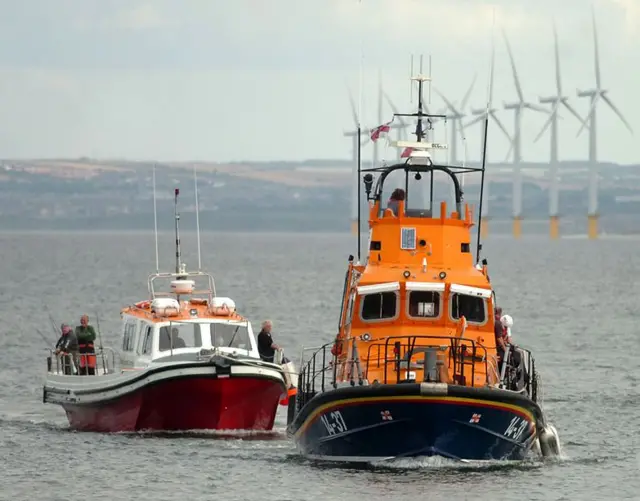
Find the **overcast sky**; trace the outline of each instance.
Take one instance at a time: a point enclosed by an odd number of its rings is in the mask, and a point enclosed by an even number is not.
[[[560,48],[563,91],[583,117],[589,108],[587,100],[576,98],[576,88],[591,89],[595,83],[591,4],[596,11],[603,87],[634,129],[634,137],[603,101],[598,109],[598,159],[639,164],[640,112],[640,0],[361,0],[255,0],[0,0],[0,107],[3,119],[0,126],[0,157],[89,157],[170,160],[300,160],[310,158],[350,158],[351,142],[341,134],[353,126],[346,85],[350,85],[357,101],[361,31],[364,45],[363,127],[378,126],[377,98],[378,72],[382,72],[384,87],[399,108],[410,112],[409,54],[431,54],[433,85],[459,103],[476,72],[479,76],[469,104],[477,108],[486,105],[494,5],[496,57],[494,106],[500,108],[517,97],[501,30],[509,37],[526,100],[538,103],[538,96],[555,94],[552,19],[556,19]],[[588,130],[576,138],[580,123],[565,110],[560,121],[560,159],[586,158],[588,150]],[[549,134],[532,143],[546,116],[525,109],[523,124],[523,159],[544,161],[549,155]],[[503,160],[509,145],[503,134],[492,123],[489,138],[491,160]],[[478,157],[480,126],[467,129],[467,149],[472,160]],[[512,133],[513,112],[501,110],[499,116]],[[436,93],[432,92],[433,112],[443,106]],[[384,107],[383,121],[391,120],[391,109]],[[372,155],[368,145],[362,154]]]

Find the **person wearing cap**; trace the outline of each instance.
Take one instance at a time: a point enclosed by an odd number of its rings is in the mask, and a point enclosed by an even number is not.
[[[86,314],[81,317],[81,325],[76,327],[75,332],[77,339],[80,356],[80,375],[95,375],[96,365],[96,358],[94,344],[96,337],[96,333],[93,327],[88,324],[89,318]]]
[[[66,324],[61,324],[61,335],[56,344],[55,348],[55,352],[60,358],[64,375],[71,375],[77,372],[76,368],[78,360],[78,340],[72,328]]]

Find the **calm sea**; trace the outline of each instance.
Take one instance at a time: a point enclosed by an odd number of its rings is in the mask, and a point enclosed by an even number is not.
[[[71,500],[133,499],[168,500],[337,500],[352,499],[389,500],[562,500],[640,499],[640,341],[639,315],[640,239],[604,239],[596,242],[573,238],[552,242],[543,237],[491,238],[484,244],[491,278],[503,309],[514,317],[514,336],[519,344],[533,349],[543,381],[543,405],[561,435],[565,457],[550,462],[463,467],[443,460],[405,461],[384,467],[354,468],[320,466],[300,460],[284,433],[285,412],[280,410],[273,436],[222,439],[212,434],[147,435],[78,433],[70,431],[62,409],[41,403],[47,346],[34,329],[40,329],[55,342],[49,312],[56,321],[76,324],[84,312],[95,326],[98,318],[106,345],[119,341],[119,307],[146,297],[146,277],[156,268],[153,233],[0,233],[0,310],[3,327],[0,343],[0,499]],[[344,272],[348,255],[355,252],[355,240],[347,234],[208,234],[202,234],[202,265],[215,275],[218,294],[232,297],[257,328],[261,319],[273,319],[275,339],[296,362],[302,345],[322,345],[335,335]],[[160,267],[169,270],[174,266],[173,235],[164,233],[160,239]],[[191,270],[198,267],[194,234],[182,234],[183,256]]]

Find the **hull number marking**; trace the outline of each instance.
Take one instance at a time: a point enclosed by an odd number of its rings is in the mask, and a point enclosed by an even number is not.
[[[509,425],[505,431],[504,435],[514,440],[518,440],[529,425],[528,421],[516,416],[517,417],[513,417]]]
[[[329,435],[334,435],[338,433],[343,433],[347,431],[347,427],[343,417],[340,411],[333,411],[328,414],[324,414],[320,418],[326,429]]]

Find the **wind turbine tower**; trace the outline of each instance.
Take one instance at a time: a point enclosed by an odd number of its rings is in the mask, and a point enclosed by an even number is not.
[[[558,130],[557,126],[558,112],[559,108],[563,106],[582,123],[583,120],[572,106],[568,102],[568,97],[563,96],[562,92],[560,66],[557,32],[555,22],[553,26],[557,95],[548,97],[540,97],[539,102],[543,104],[552,104],[551,114],[534,140],[534,143],[538,141],[547,128],[551,127],[550,134],[550,177],[549,200],[550,232],[551,239],[557,239],[559,236],[559,189],[558,170],[559,166],[558,149]]]
[[[482,130],[482,137],[484,137],[485,131],[485,117],[488,115],[492,117],[498,127],[506,136],[510,140],[512,139],[507,130],[496,115],[497,109],[491,107],[488,109],[472,109],[471,111],[475,118],[462,127],[466,128],[478,122],[482,121],[483,125]],[[485,186],[483,190],[482,211],[480,215],[482,219],[482,238],[485,238],[488,232],[488,209],[489,189],[490,185],[488,173],[486,179]],[[495,58],[495,51],[492,47],[491,63],[489,103],[493,103],[494,60]],[[481,149],[480,156],[480,163],[482,159],[483,150]],[[481,147],[482,149],[483,144],[481,140]],[[485,165],[488,167],[488,160]]]
[[[507,156],[513,151],[514,178],[513,183],[513,236],[520,239],[521,233],[523,186],[522,172],[521,131],[522,113],[524,109],[529,109],[540,112],[548,113],[548,110],[540,106],[525,101],[515,65],[512,51],[505,32],[503,31],[503,35],[508,53],[516,90],[519,101],[512,103],[504,103],[505,110],[513,110],[515,119],[513,136]]]
[[[588,120],[589,136],[589,169],[590,173],[589,180],[588,219],[588,237],[591,239],[596,239],[598,235],[598,176],[596,122],[596,105],[601,100],[605,102],[618,116],[632,134],[633,130],[617,107],[613,103],[607,95],[608,90],[602,89],[599,60],[597,32],[595,17],[595,13],[592,7],[592,15],[594,39],[596,88],[590,90],[584,91],[577,90],[577,97],[589,97],[591,101],[590,110],[577,133],[577,137],[587,125]]]

